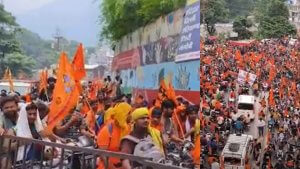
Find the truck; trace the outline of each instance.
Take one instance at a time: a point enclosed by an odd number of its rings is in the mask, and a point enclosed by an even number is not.
[[[255,97],[251,95],[239,95],[238,99],[237,108],[237,116],[239,117],[243,116],[247,117],[249,114],[250,119],[253,120],[254,120],[255,116],[254,108],[255,102]]]
[[[252,146],[253,136],[244,134],[231,134],[229,136],[225,146],[224,147],[220,157],[225,169],[244,169],[245,167],[247,157],[249,160],[250,156],[250,152],[252,152]]]

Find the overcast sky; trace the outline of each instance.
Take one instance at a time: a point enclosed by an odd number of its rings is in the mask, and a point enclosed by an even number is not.
[[[4,0],[5,9],[13,13],[16,18],[18,23],[22,26],[38,34],[42,37],[48,39],[52,39],[56,29],[59,28],[61,31],[62,35],[69,39],[75,40],[84,43],[85,46],[94,46],[97,44],[98,36],[100,29],[98,22],[99,10],[99,0]]]

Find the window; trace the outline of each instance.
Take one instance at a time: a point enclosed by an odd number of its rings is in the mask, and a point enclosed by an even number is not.
[[[238,104],[238,109],[245,110],[253,110],[253,104],[241,103]]]

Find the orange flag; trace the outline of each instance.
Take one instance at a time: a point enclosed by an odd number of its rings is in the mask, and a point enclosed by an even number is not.
[[[287,109],[285,109],[284,111],[284,115],[286,118],[289,114]]]
[[[269,85],[270,85],[276,74],[275,66],[273,65],[272,64],[269,70],[269,77],[268,81]]]
[[[283,93],[284,93],[283,87],[280,87],[279,90],[279,96],[282,100],[283,97]]]
[[[48,128],[47,126],[48,131],[52,131],[52,130],[59,122],[63,120],[76,105],[79,97],[79,93],[78,89],[75,84],[75,81],[73,69],[71,65],[68,61],[68,59],[65,53],[62,53],[60,57],[58,70],[57,73],[57,80],[53,93],[53,99],[50,106],[50,112],[48,116]]]
[[[291,87],[291,88],[293,92],[297,92],[296,82],[294,81],[293,80]]]
[[[85,101],[84,101],[82,106],[80,112],[82,115],[86,115],[89,110],[90,112],[90,108],[87,102]]]
[[[46,69],[44,70],[40,73],[40,83],[39,88],[39,92],[40,94],[43,89],[46,90],[47,88],[47,84],[48,74]]]
[[[271,65],[275,65],[275,60],[273,56],[269,61],[269,62]]]
[[[253,61],[256,63],[258,63],[262,57],[262,54],[258,54],[260,55],[255,56],[257,55],[254,55]]]
[[[169,87],[167,91],[167,97],[172,100],[175,104],[176,105],[178,105],[176,98],[175,90],[174,89],[171,83],[169,83]]]
[[[89,92],[88,98],[92,100],[95,100],[97,97],[97,93],[98,89],[97,91],[97,86],[95,82],[93,82]]]
[[[29,93],[25,95],[25,101],[26,103],[30,103],[31,102],[31,98],[30,93]]]
[[[11,70],[10,70],[8,67],[5,71],[3,79],[6,80],[8,80],[10,89],[10,92],[14,92],[14,87],[13,83]]]
[[[72,62],[72,66],[74,71],[74,77],[76,81],[79,81],[83,79],[86,75],[86,73],[84,65],[85,64],[84,59],[83,45],[81,44],[80,44],[77,49],[76,54],[75,54]]]
[[[192,156],[193,156],[194,162],[196,164],[200,164],[200,158],[201,150],[200,135],[198,135],[195,142],[195,145]]]
[[[96,120],[95,113],[91,108],[90,111],[87,112],[86,121],[87,124],[89,129],[91,132],[95,132],[95,128]]]
[[[161,88],[165,91],[167,91],[167,88],[164,80],[163,78],[160,82],[160,88]]]
[[[271,88],[269,92],[269,99],[268,99],[269,101],[269,105],[274,108],[275,107],[275,103],[273,91],[273,88]]]
[[[242,53],[238,50],[236,50],[235,54],[235,58],[238,62],[239,61],[242,59],[241,54]]]
[[[72,65],[74,72],[74,76],[76,84],[77,87],[80,93],[82,92],[82,87],[80,83],[80,79],[81,81],[86,75],[86,73],[84,65],[85,61],[84,57],[83,46],[84,45],[80,44],[79,45],[75,54],[73,58]]]

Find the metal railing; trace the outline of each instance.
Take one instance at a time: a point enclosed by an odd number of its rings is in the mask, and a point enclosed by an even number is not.
[[[72,146],[39,140],[32,139],[19,137],[8,135],[0,136],[0,169],[51,169],[55,168],[60,169],[96,169],[98,164],[99,158],[104,159],[105,168],[108,168],[108,161],[110,157],[113,157],[121,159],[128,159],[133,162],[140,164],[141,168],[146,169],[150,168],[155,169],[183,169],[180,167],[167,165],[154,162],[150,159],[127,154],[113,152],[99,149],[87,148]],[[26,152],[25,151],[28,150],[28,146],[32,146],[33,145],[39,145],[41,148],[40,152],[42,152],[39,160],[27,160],[25,156]],[[53,151],[48,151],[48,156],[47,158],[44,152],[47,147],[51,149],[55,148],[60,150],[58,157],[54,158],[55,152]],[[18,149],[22,146],[26,147],[24,149],[24,155],[22,159],[18,159]]]

